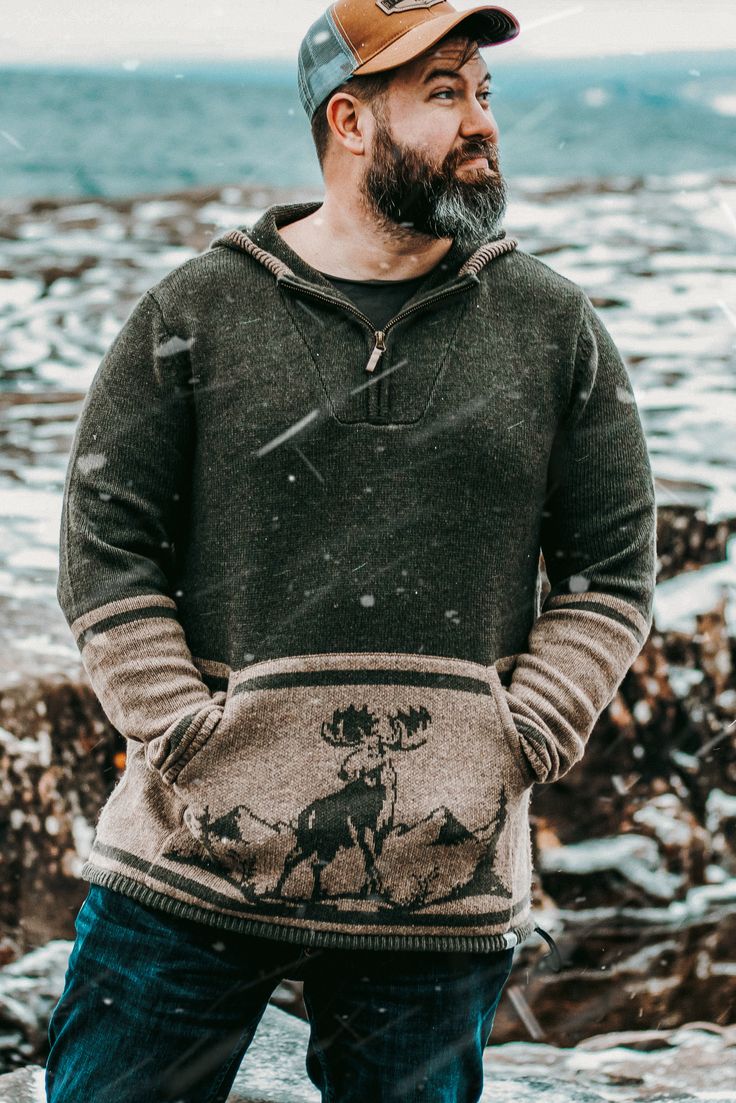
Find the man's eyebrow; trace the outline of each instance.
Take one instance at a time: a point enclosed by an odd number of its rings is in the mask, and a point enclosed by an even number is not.
[[[462,80],[459,71],[445,68],[434,68],[427,73],[421,83],[426,84],[437,78],[444,78],[458,80]],[[485,83],[491,81],[491,74],[487,73],[479,83],[479,87]]]

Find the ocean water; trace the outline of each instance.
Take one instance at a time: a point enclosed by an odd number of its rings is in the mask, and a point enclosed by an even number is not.
[[[0,67],[0,197],[121,197],[226,183],[321,188],[321,177],[306,116],[297,95],[295,66],[280,62],[209,64],[175,61],[141,64],[133,70],[71,67]],[[542,176],[569,179],[711,171],[722,173],[736,172],[736,50],[701,53],[650,54],[508,64],[490,48],[483,52],[493,77],[492,109],[500,127],[501,166],[506,176]]]

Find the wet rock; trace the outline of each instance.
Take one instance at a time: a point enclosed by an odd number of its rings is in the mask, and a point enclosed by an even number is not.
[[[637,1026],[673,1029],[689,1019],[695,1006],[702,1019],[723,1026],[736,1020],[736,979],[733,966],[733,915],[736,908],[736,882],[694,889],[685,900],[660,909],[626,905],[624,896],[610,906],[576,910],[563,909],[539,918],[539,923],[554,936],[563,967],[558,971],[552,969],[552,956],[530,943],[521,946],[494,1025],[494,1039],[500,1042],[528,1039],[570,1046],[603,1029],[624,1030]]]
[[[549,1091],[560,1093],[559,1100],[566,1100],[565,1091],[569,1085],[583,1086],[603,1099],[642,1103],[731,1103],[736,1097],[736,1026],[719,1027],[707,1022],[690,1021],[675,1029],[663,1030],[611,1032],[592,1036],[569,1048],[557,1048],[543,1044],[522,1042],[491,1046],[485,1058],[495,1079],[493,1098],[507,1098],[498,1090],[509,1074],[521,1079],[535,1069],[541,1099],[550,1103]]]
[[[306,1052],[309,1036],[309,1025],[269,1004],[259,1025],[253,1040],[241,1066],[228,1099],[229,1103],[320,1103],[321,1094],[308,1078],[305,1067]]]
[[[43,281],[46,290],[57,280],[63,278],[75,280],[90,268],[96,267],[97,259],[93,256],[85,256],[71,264],[65,265],[52,265],[40,268],[39,273]],[[90,229],[94,225],[92,221],[88,221],[87,225]]]
[[[705,823],[710,835],[718,867],[729,871],[732,875],[736,875],[736,795],[727,793],[718,788],[714,788],[709,793],[705,803]]]
[[[89,887],[80,878],[81,867],[91,846],[96,818],[124,765],[124,741],[107,720],[85,676],[76,681],[62,677],[33,679],[0,690],[0,831],[2,839],[3,875],[0,879],[0,930],[3,954],[23,953],[54,938],[74,938],[74,919]]]
[[[45,1061],[48,1050],[47,1030],[53,1009],[63,990],[66,967],[73,943],[66,940],[54,940],[35,950],[0,971],[0,1072],[10,1071],[31,1061]]]
[[[539,869],[545,881],[545,887],[560,906],[573,906],[584,897],[586,907],[597,907],[626,892],[629,900],[639,905],[651,905],[673,900],[685,884],[684,876],[668,872],[663,866],[660,850],[655,840],[631,831],[625,834],[584,841],[564,847],[549,847],[541,851]]]
[[[728,537],[736,531],[736,519],[731,518],[710,522],[704,510],[686,505],[670,506],[659,506],[657,513],[657,537],[658,581],[663,581],[689,570],[725,560]]]
[[[0,1075],[0,1103],[45,1103],[44,1076],[44,1068],[39,1066],[28,1066],[5,1075]]]

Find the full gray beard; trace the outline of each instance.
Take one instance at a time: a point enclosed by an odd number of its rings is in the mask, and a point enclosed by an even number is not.
[[[492,190],[474,190],[471,201],[462,191],[452,190],[443,192],[437,199],[433,215],[432,222],[437,238],[453,237],[460,247],[465,247],[480,240],[485,240],[498,236],[502,219],[506,209],[506,191],[504,182],[500,181]]]
[[[494,150],[490,162],[493,175],[479,169],[474,178],[461,179],[455,158],[447,158],[440,169],[423,162],[421,153],[396,144],[384,120],[378,127],[374,157],[363,178],[361,190],[364,202],[384,234],[393,239],[411,241],[420,236],[438,239],[451,237],[462,248],[498,236],[507,201],[506,187]]]

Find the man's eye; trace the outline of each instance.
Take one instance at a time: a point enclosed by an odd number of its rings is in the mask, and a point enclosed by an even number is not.
[[[456,94],[454,88],[441,88],[438,92],[432,93],[431,98],[436,99],[442,96],[455,96]],[[484,92],[479,92],[478,95],[480,99],[485,99],[488,101],[493,94],[489,88]]]

